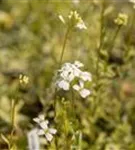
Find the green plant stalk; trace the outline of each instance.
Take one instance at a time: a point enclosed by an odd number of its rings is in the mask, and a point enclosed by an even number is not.
[[[56,134],[55,141],[55,150],[59,150],[58,145],[57,135]]]
[[[127,57],[129,53],[130,49],[130,45],[132,37],[133,36],[130,36],[128,40],[127,45],[127,47],[125,53],[125,57]],[[131,35],[131,34],[133,31],[134,24],[135,20],[135,13],[134,13],[131,24],[129,29],[130,31],[129,30],[129,35]],[[126,61],[128,61],[127,59]]]
[[[56,120],[57,116],[57,99],[56,92],[57,94],[57,89],[55,87],[54,97],[54,101],[53,106],[54,104],[53,108],[54,106],[54,117]]]
[[[12,99],[11,104],[11,124],[12,128],[10,136],[10,140],[9,143],[10,141],[9,149],[12,149],[13,145],[14,145],[13,141],[13,137],[15,125],[15,109],[16,103],[14,99]]]
[[[82,150],[82,133],[80,131],[79,137],[79,141],[78,150]]]
[[[15,100],[13,98],[11,106],[11,118],[12,128],[14,128],[15,122]]]
[[[102,3],[101,18],[100,22],[101,20],[100,32],[100,38],[98,52],[97,60],[96,75],[97,79],[96,80],[96,91],[98,92],[99,87],[97,86],[99,86],[98,83],[100,75],[99,70],[100,56],[99,58],[100,55],[99,54],[102,48],[103,43],[103,39],[104,35],[103,30],[104,16],[105,4],[105,0],[103,0]],[[108,49],[109,53],[110,53],[114,46],[115,41],[122,26],[120,26],[122,25],[118,26],[114,35],[111,42],[111,45]],[[94,108],[93,110],[95,113],[96,108],[98,104],[98,98],[96,95]]]
[[[115,43],[116,40],[122,26],[123,25],[118,25],[115,33],[112,39],[111,44],[111,45],[108,49],[108,54],[109,54],[112,55],[110,54],[114,47]]]
[[[67,110],[65,106],[64,107],[64,126],[65,140],[65,144],[64,148],[65,150],[69,150],[69,146],[68,137],[68,125],[67,114]]]
[[[67,27],[67,31],[66,31],[63,44],[60,57],[58,69],[59,69],[62,63],[63,58],[64,54],[67,41],[69,33],[71,28],[70,25]],[[56,129],[57,127],[57,121],[56,123],[57,115],[57,96],[56,98],[57,89],[55,89],[55,93],[54,104],[54,114]],[[55,141],[55,146],[56,150],[58,150],[58,141],[56,136]],[[67,137],[67,133],[65,129],[65,134]]]
[[[55,92],[54,96],[55,94],[54,99],[54,107],[53,105],[54,109],[54,119],[56,130],[58,128],[57,125],[57,120],[56,122],[57,118],[57,96],[56,98],[57,89],[55,87]],[[55,139],[55,149],[58,150],[58,138],[56,134]]]
[[[119,25],[117,28],[115,33],[112,39],[111,44],[111,45],[108,50],[109,52],[110,53],[113,48],[117,37],[120,30],[122,26],[123,25]]]
[[[99,42],[99,46],[97,50],[97,54],[96,69],[96,78],[95,83],[96,87],[95,88],[96,92],[94,106],[93,104],[92,114],[94,114],[98,103],[98,98],[97,94],[99,89],[99,84],[98,86],[99,82],[100,74],[99,70],[100,58],[100,52],[102,48],[103,44],[104,32],[103,34],[104,22],[104,18],[105,4],[105,0],[102,0],[102,4],[100,16],[100,35]]]
[[[61,66],[64,54],[67,41],[70,30],[70,25],[69,25],[65,34],[64,41],[61,52],[59,64],[59,68]]]
[[[75,103],[74,96],[74,92],[72,88],[71,91],[71,97],[72,95],[71,101],[71,105],[72,109],[73,119],[76,119],[75,108]]]
[[[98,82],[99,74],[99,70],[100,56],[100,52],[102,48],[103,43],[103,39],[104,35],[103,31],[104,25],[103,27],[104,19],[104,15],[105,5],[105,1],[103,0],[102,3],[102,5],[100,17],[100,33],[99,46],[97,50],[97,56],[96,69],[96,79],[97,77],[96,81]]]

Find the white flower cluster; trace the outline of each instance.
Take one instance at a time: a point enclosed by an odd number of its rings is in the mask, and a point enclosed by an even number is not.
[[[77,12],[78,11],[71,11],[68,16],[69,22],[71,26],[81,29],[87,29],[87,28],[84,22],[80,16]],[[61,15],[59,15],[59,20],[60,18],[61,22],[65,24],[66,22],[63,16]]]
[[[82,71],[80,68],[84,66],[83,64],[78,61],[76,61],[72,64],[73,63],[65,63],[62,67],[58,72],[58,80],[56,82],[56,86],[60,89],[64,89],[62,90],[68,91],[70,88],[71,86],[74,90],[78,91],[81,96],[81,97],[85,98],[91,94],[91,91],[89,89],[85,88],[85,84],[86,82],[90,82],[92,79],[91,74],[88,72]]]
[[[39,129],[37,129],[37,133],[40,137],[40,135],[44,135],[47,141],[51,142],[53,138],[53,135],[55,135],[57,131],[57,130],[53,128],[49,128],[48,124],[49,126],[49,121],[44,119],[44,115],[39,115],[38,117],[33,119],[38,125],[39,127]]]

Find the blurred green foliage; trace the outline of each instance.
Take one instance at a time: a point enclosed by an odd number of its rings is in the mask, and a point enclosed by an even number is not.
[[[100,78],[98,88],[100,88],[99,92],[94,91],[94,85],[96,70],[97,48],[99,42],[101,1],[95,0],[80,0],[79,4],[71,0],[64,1],[60,0],[0,0],[0,133],[9,136],[11,128],[10,111],[11,99],[17,99],[16,112],[16,128],[15,139],[19,150],[23,150],[27,149],[27,132],[34,127],[32,119],[42,112],[51,121],[54,116],[53,104],[54,96],[54,87],[52,87],[53,77],[56,71],[60,56],[64,35],[66,31],[65,27],[59,20],[58,15],[67,16],[71,10],[77,10],[81,15],[87,27],[86,31],[79,31],[76,28],[71,34],[66,46],[66,50],[64,56],[64,62],[78,60],[84,63],[87,70],[91,72],[93,76],[93,94],[87,99],[82,99],[76,96],[75,102],[76,108],[76,114],[80,124],[81,135],[77,132],[74,136],[82,136],[82,150],[135,150],[135,66],[135,11],[132,6],[128,1],[112,1],[106,0],[105,3],[104,22],[103,23],[105,32],[104,45],[99,57],[101,62],[100,67]],[[118,26],[113,22],[119,12],[125,12],[128,16],[128,25],[122,27],[114,44],[112,50],[108,49],[112,43],[112,38]],[[28,85],[24,86],[19,85],[19,74],[24,74],[29,76],[30,81]],[[0,149],[7,149],[6,145],[2,139],[0,139]],[[95,97],[97,101],[96,110],[94,105]],[[58,140],[63,144],[63,137]],[[48,149],[52,150],[55,148],[48,148]]]

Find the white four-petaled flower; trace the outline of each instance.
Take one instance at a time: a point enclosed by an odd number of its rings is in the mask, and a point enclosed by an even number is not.
[[[79,81],[79,85],[77,84],[74,85],[73,88],[74,89],[80,93],[81,97],[85,98],[91,94],[91,91],[85,88],[84,87],[84,82],[83,81]]]
[[[80,77],[83,81],[92,81],[92,78],[90,73],[88,72],[81,72]]]
[[[70,86],[69,82],[65,80],[62,80],[58,82],[58,86],[59,88],[64,90],[67,91],[69,90]]]
[[[39,117],[33,119],[38,125],[39,127],[37,131],[37,133],[40,137],[40,135],[44,135],[47,141],[51,142],[53,138],[53,135],[56,134],[57,130],[53,128],[49,128],[48,124],[49,126],[49,121],[44,119],[44,115],[39,115]]]

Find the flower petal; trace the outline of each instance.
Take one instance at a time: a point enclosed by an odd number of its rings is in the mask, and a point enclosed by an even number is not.
[[[79,81],[80,89],[82,89],[84,88],[84,81],[81,80]]]
[[[79,68],[84,66],[81,62],[77,61],[74,62],[75,66]]]
[[[49,131],[51,134],[56,134],[57,130],[53,128],[50,128]]]
[[[40,119],[38,118],[33,118],[33,121],[37,123],[40,123]]]
[[[81,72],[80,77],[82,80],[87,81],[91,81],[92,79],[91,74],[88,72]]]
[[[52,134],[48,133],[46,133],[45,136],[47,140],[47,141],[51,142],[53,138]]]
[[[90,90],[86,89],[82,89],[81,91],[80,89],[80,94],[82,98],[85,98],[91,94]]]
[[[40,145],[39,147],[40,143],[39,145],[39,138],[37,133],[38,129],[36,128],[34,129],[33,129],[29,132],[28,132],[27,136],[28,140],[28,144],[29,150],[35,150],[33,149],[38,150],[39,150]]]
[[[59,88],[64,89],[62,90],[68,91],[69,89],[69,82],[68,82],[64,80],[60,81],[58,84]]]
[[[40,121],[44,121],[44,117],[45,118],[43,114],[41,114],[41,116],[40,114],[38,118],[40,119]]]
[[[81,21],[77,23],[76,27],[80,29],[87,29],[87,28],[83,21],[81,19]]]
[[[46,121],[43,121],[39,124],[41,128],[45,130],[46,129],[48,128],[48,120],[44,120]]]
[[[38,135],[41,136],[39,135],[44,135],[45,133],[43,129],[39,129],[37,132]]]
[[[74,86],[73,84],[73,89],[77,91],[81,90],[80,89],[80,85],[79,87],[76,83]]]

